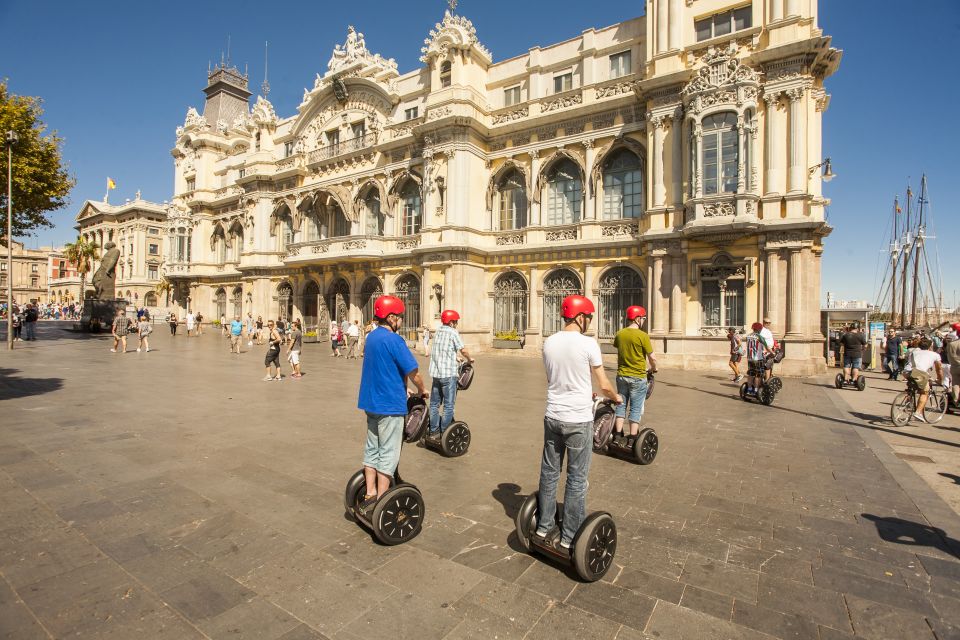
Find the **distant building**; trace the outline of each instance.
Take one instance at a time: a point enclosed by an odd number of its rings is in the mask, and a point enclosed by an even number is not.
[[[165,205],[138,199],[119,205],[113,205],[98,201],[86,200],[77,216],[76,228],[81,236],[90,241],[96,242],[101,256],[107,243],[114,242],[120,251],[120,260],[116,268],[116,296],[127,300],[129,305],[155,307],[166,305],[166,298],[160,300],[155,290],[163,272],[166,246],[167,210]],[[87,277],[87,289],[92,288],[91,280],[99,265],[99,261],[94,261],[93,267]]]
[[[68,305],[72,303],[79,303],[81,297],[80,292],[80,281],[79,274],[75,265],[67,259],[62,248],[48,250],[48,267],[47,302]]]
[[[48,269],[48,258],[49,248],[37,249],[27,249],[23,243],[14,241],[13,246],[12,282],[13,290],[13,300],[15,304],[38,303],[46,301],[47,297]],[[0,302],[7,302],[7,291],[9,274],[6,257],[7,253],[7,245],[0,242],[0,298]]]

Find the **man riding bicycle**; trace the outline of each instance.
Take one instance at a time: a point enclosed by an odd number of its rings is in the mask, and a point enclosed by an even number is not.
[[[913,383],[920,390],[913,418],[922,422],[926,422],[924,410],[930,391],[930,373],[935,370],[939,385],[943,383],[943,370],[940,355],[936,352],[931,350],[932,341],[924,336],[920,341],[919,348],[910,351],[908,358],[911,369],[907,376],[909,383]]]

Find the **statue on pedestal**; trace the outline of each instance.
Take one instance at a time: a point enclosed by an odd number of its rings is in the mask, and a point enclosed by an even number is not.
[[[120,257],[120,251],[116,248],[116,244],[112,242],[107,242],[103,247],[107,250],[102,257],[100,266],[92,278],[92,283],[95,289],[95,298],[102,300],[110,300],[115,299],[116,295],[115,289],[116,273],[116,266]]]

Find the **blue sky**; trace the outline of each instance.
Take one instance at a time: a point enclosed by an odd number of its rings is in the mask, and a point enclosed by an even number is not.
[[[290,116],[317,72],[324,71],[334,45],[343,40],[349,23],[365,34],[368,49],[397,59],[401,73],[418,66],[421,42],[446,8],[442,0],[399,3],[373,0],[363,3],[291,2],[266,15],[269,4],[244,0],[191,2],[172,0],[152,3],[0,0],[0,22],[5,28],[0,76],[8,77],[13,93],[41,96],[45,101],[45,122],[65,138],[65,157],[78,181],[69,207],[52,215],[56,227],[27,240],[28,244],[61,244],[74,238],[73,219],[83,199],[102,199],[108,174],[119,184],[110,201],[121,202],[140,189],[144,198],[161,202],[171,196],[174,169],[169,151],[188,106],[201,108],[208,61],[218,61],[231,36],[231,58],[241,69],[248,64],[251,89],[258,89],[263,78],[263,42],[270,41],[270,98],[280,116]],[[948,274],[960,273],[960,251],[949,250],[957,236],[946,233],[956,220],[958,205],[951,199],[960,171],[957,150],[960,145],[960,89],[955,68],[955,44],[960,38],[960,0],[820,0],[820,26],[845,53],[839,72],[826,82],[832,101],[824,122],[824,154],[831,157],[838,177],[824,188],[833,202],[828,215],[835,230],[825,243],[822,290],[847,299],[872,299],[882,266],[878,261],[895,193],[904,193],[908,178],[916,185],[922,172],[927,172],[945,281],[944,300],[953,304],[955,283]],[[579,34],[583,29],[607,25],[642,14],[645,2],[544,0],[521,2],[462,0],[458,11],[474,21],[481,39],[498,61]]]

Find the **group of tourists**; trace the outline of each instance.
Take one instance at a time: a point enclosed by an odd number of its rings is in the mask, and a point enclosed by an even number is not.
[[[128,317],[125,309],[119,309],[111,325],[111,332],[113,339],[113,345],[110,353],[127,353],[127,339],[130,334],[136,334],[138,341],[137,352],[150,352],[149,337],[154,329],[150,321],[149,314],[138,313],[136,319]]]
[[[917,388],[918,394],[913,419],[926,423],[925,409],[932,381],[949,389],[949,400],[955,407],[960,405],[960,322],[951,325],[950,331],[942,333],[934,332],[930,335],[922,330],[910,337],[901,336],[891,328],[881,343],[884,365],[888,373],[888,379],[897,380],[902,372],[909,382]]]
[[[763,383],[769,380],[772,374],[773,362],[781,346],[774,337],[771,328],[772,322],[769,317],[764,317],[762,322],[756,322],[751,325],[751,332],[745,336],[741,336],[735,327],[729,327],[727,335],[730,354],[728,364],[733,374],[732,381],[737,383],[745,377],[740,368],[741,361],[746,357],[748,367],[747,372],[748,379],[746,393],[750,395],[757,395],[759,389]]]
[[[376,327],[375,319],[371,318],[370,322],[362,328],[358,320],[351,321],[345,318],[339,323],[335,320],[331,320],[329,327],[329,334],[331,345],[331,357],[344,357],[348,359],[359,359],[363,354],[364,337]]]
[[[36,324],[41,315],[39,306],[34,303],[27,303],[26,305],[20,306],[14,304],[11,319],[13,341],[31,341],[36,340]]]

